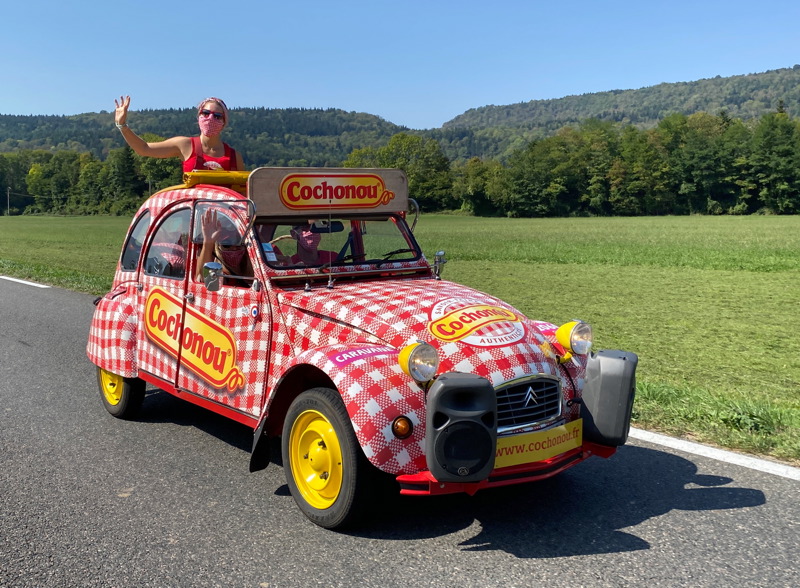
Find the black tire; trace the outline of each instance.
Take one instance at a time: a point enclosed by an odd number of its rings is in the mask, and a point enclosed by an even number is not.
[[[97,378],[101,399],[107,411],[112,415],[121,419],[129,419],[138,414],[144,398],[146,385],[143,380],[136,378],[126,378],[97,367]]]
[[[368,510],[370,505],[365,495],[369,486],[369,480],[375,471],[364,455],[357,440],[346,410],[338,393],[328,388],[315,388],[304,392],[293,401],[286,415],[282,438],[282,460],[288,486],[295,501],[305,516],[320,527],[332,529],[356,524]]]

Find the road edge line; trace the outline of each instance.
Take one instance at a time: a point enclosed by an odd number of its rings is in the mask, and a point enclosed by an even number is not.
[[[680,439],[631,427],[629,437],[643,441],[664,446],[684,452],[701,456],[771,474],[794,480],[800,481],[800,468],[765,460]]]
[[[49,288],[52,286],[32,282],[6,276],[0,276],[0,279],[2,279],[22,284],[40,288]]]

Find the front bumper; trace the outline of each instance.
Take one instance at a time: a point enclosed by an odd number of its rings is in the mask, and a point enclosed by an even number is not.
[[[594,455],[608,459],[617,449],[585,441],[581,447],[549,459],[534,463],[495,469],[486,479],[476,482],[445,482],[436,479],[430,471],[422,471],[414,474],[400,475],[395,478],[400,486],[400,493],[404,495],[424,496],[463,493],[474,495],[477,491],[489,488],[506,486],[542,480],[552,477],[572,467]]]
[[[635,373],[639,358],[633,353],[615,350],[603,350],[588,356],[580,409],[580,419],[532,433],[498,437],[496,391],[487,380],[470,374],[452,373],[443,374],[432,386],[427,395],[427,420],[426,457],[428,469],[417,473],[397,476],[402,494],[415,495],[445,494],[463,492],[471,495],[481,489],[545,479],[561,472],[594,455],[609,457],[627,440],[635,391]]]

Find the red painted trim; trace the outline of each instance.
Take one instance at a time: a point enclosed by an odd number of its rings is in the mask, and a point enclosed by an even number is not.
[[[421,496],[460,493],[472,495],[482,489],[520,484],[550,478],[572,467],[594,455],[609,457],[617,450],[613,447],[607,447],[587,442],[580,447],[550,459],[534,463],[495,469],[485,481],[469,483],[438,482],[427,469],[416,474],[400,475],[395,478],[401,486],[400,494]]]
[[[601,445],[594,443],[588,442],[584,442],[583,447],[584,451],[590,454],[596,455],[603,458],[608,458],[615,454],[617,449],[616,447]]]

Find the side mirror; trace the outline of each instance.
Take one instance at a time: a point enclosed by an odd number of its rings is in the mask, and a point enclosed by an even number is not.
[[[448,262],[445,258],[445,251],[441,250],[437,251],[434,257],[433,272],[437,280],[441,280],[441,274],[443,269],[443,265]]]
[[[219,291],[220,287],[220,282],[223,272],[223,267],[221,263],[217,262],[208,262],[204,264],[202,272],[204,285],[208,291],[213,292]]]

